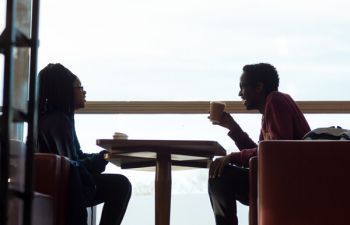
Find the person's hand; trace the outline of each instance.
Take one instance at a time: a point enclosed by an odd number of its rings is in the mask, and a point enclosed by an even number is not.
[[[234,164],[240,160],[241,156],[240,157],[240,152],[235,152],[220,158],[215,159],[211,164],[209,171],[209,178],[213,178],[220,177],[222,174],[224,167],[229,164],[232,163]]]
[[[105,168],[108,163],[108,161],[104,158],[104,154],[108,152],[105,150],[102,151],[97,154],[94,154],[91,158],[90,160],[92,165],[93,170],[92,168],[93,173],[97,173],[98,174],[102,173],[105,169]]]
[[[230,114],[224,111],[222,114],[221,118],[219,122],[220,123],[212,123],[215,125],[219,125],[226,128],[230,130],[236,130],[234,129],[239,128],[239,125],[237,123]],[[207,118],[210,119],[210,116]]]
[[[105,161],[105,154],[109,153],[109,151],[105,150],[103,150],[99,152],[99,154]]]

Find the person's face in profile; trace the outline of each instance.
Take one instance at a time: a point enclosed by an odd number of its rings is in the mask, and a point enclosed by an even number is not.
[[[74,82],[73,84],[74,102],[74,106],[75,110],[82,108],[86,107],[85,106],[86,98],[85,100],[86,95],[86,91],[83,88],[79,79],[78,77]]]
[[[251,83],[248,79],[248,75],[245,73],[244,72],[241,76],[240,81],[240,88],[239,95],[242,99],[245,106],[247,110],[258,109],[259,109],[260,105],[259,104],[260,101],[259,100],[261,97],[260,88]]]

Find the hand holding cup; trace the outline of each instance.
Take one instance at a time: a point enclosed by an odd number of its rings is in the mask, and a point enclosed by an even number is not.
[[[209,118],[212,123],[215,124],[219,124],[222,118],[223,113],[226,105],[224,102],[214,101],[212,102],[210,102],[210,114]]]

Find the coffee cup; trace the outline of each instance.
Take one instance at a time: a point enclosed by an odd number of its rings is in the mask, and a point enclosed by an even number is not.
[[[212,123],[220,123],[222,115],[222,114],[224,111],[226,105],[225,102],[213,101],[211,102],[210,103],[210,114],[209,118]]]
[[[128,135],[127,135],[124,133],[119,132],[115,132],[113,135],[113,139],[121,140],[125,140],[128,139]]]

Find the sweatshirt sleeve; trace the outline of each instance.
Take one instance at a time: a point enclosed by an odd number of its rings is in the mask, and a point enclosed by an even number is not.
[[[241,165],[239,165],[237,166],[249,167],[249,161],[251,157],[257,156],[257,147],[249,149],[244,149],[240,152],[241,156]]]
[[[235,144],[238,148],[240,150],[244,149],[257,147],[257,144],[251,139],[247,133],[241,130],[239,131],[235,131],[237,132],[231,131],[228,134],[228,135],[235,143]]]
[[[288,95],[277,92],[273,92],[267,97],[262,127],[260,136],[260,140],[289,140],[298,139],[304,135],[305,131],[309,130],[308,125],[301,112],[293,100]],[[229,135],[235,142],[237,146],[240,150],[241,158],[241,162],[234,162],[239,166],[249,167],[249,158],[257,155],[257,146],[243,131],[240,133],[229,133]],[[299,128],[302,127],[303,129]]]
[[[236,162],[236,165],[239,166],[248,167],[249,165],[249,159],[252,157],[257,155],[257,144],[251,139],[247,133],[241,130],[237,132],[231,131],[227,134],[235,143],[238,148],[239,148],[240,152],[241,159],[240,162]]]

